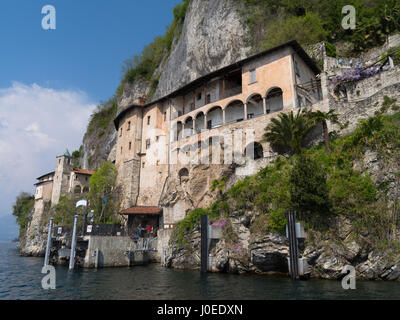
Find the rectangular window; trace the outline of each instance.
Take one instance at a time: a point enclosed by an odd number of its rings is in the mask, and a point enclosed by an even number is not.
[[[129,150],[131,150],[131,144],[133,143],[129,142]]]
[[[211,95],[209,94],[207,94],[206,100],[206,104],[212,103],[211,102]]]
[[[164,123],[166,121],[167,117],[167,113],[165,111],[164,113]]]
[[[248,119],[250,119],[254,118],[254,113],[250,113],[249,115],[248,113]]]
[[[146,139],[146,149],[149,149],[150,145],[150,139]]]
[[[197,100],[201,100],[202,98],[202,93],[201,92],[197,94]]]
[[[129,120],[127,130],[128,132],[130,130],[131,122]]]
[[[212,125],[212,120],[208,120],[207,123],[207,129],[211,129]]]
[[[142,163],[142,168],[145,168],[145,162]]]
[[[256,71],[257,70],[253,69],[251,70],[250,71],[250,84],[255,83],[256,81]]]
[[[123,128],[121,126],[120,133],[120,138],[122,136],[122,132]]]
[[[148,116],[147,119],[147,125],[150,125],[150,118],[152,117]]]

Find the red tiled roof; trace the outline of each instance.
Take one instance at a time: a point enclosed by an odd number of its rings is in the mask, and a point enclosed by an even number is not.
[[[79,174],[92,175],[96,172],[94,171],[83,169],[75,169],[72,171]]]
[[[159,207],[140,206],[134,206],[120,212],[120,214],[160,214],[162,210],[163,209],[157,208]]]

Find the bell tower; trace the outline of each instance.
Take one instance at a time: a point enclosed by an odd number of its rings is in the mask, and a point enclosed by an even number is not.
[[[72,169],[72,158],[67,149],[63,155],[56,157],[56,167],[54,175],[52,195],[51,199],[52,207],[59,203],[60,196],[67,193],[68,189],[69,176],[70,176]]]

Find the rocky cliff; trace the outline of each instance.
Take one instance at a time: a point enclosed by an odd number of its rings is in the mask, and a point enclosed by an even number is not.
[[[244,58],[249,50],[245,45],[245,38],[246,28],[243,22],[243,17],[239,15],[238,11],[241,7],[240,2],[232,0],[223,1],[203,0],[191,0],[185,18],[183,28],[178,41],[171,51],[170,55],[163,66],[158,85],[154,95],[154,99],[161,97],[198,78],[206,74],[242,59]]]
[[[355,226],[357,222],[342,217],[338,217],[331,221],[328,231],[320,232],[310,229],[305,240],[299,240],[300,256],[308,261],[311,278],[338,279],[344,277],[341,272],[346,265],[353,265],[356,270],[357,279],[370,280],[400,280],[400,252],[395,248],[373,246],[371,242],[373,231],[365,229],[361,235],[356,236]],[[211,249],[212,263],[210,267],[212,272],[245,273],[288,273],[287,260],[289,256],[288,239],[281,233],[254,231],[261,213],[254,211],[245,211],[244,213],[234,212],[226,219],[223,238]],[[370,174],[375,185],[388,185],[387,195],[394,201],[399,198],[399,180],[396,176],[400,170],[399,164],[392,161],[386,161],[374,151],[369,150],[358,160],[353,165],[364,174]],[[200,269],[200,228],[197,224],[192,231],[187,233],[185,243],[181,245],[174,236],[171,238],[164,266],[175,268]],[[400,233],[398,229],[394,234],[394,238],[398,237]]]

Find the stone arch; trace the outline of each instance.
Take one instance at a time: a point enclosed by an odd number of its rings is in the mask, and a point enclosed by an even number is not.
[[[245,156],[255,160],[258,159],[263,158],[263,149],[262,145],[258,142],[252,142],[247,145],[245,149]]]
[[[180,180],[180,184],[181,183],[188,180],[189,178],[189,170],[187,168],[183,168],[179,170],[178,175]]]
[[[260,93],[255,93],[251,95],[250,95],[247,100],[247,113],[248,119],[250,119],[261,115],[264,114],[263,99]]]
[[[189,136],[193,135],[193,118],[190,116],[186,118],[184,122],[184,127],[183,138],[189,137]]]
[[[210,129],[223,125],[223,112],[221,107],[219,106],[214,106],[207,111],[207,129]]]
[[[231,123],[233,123],[241,121],[244,119],[244,105],[242,101],[240,100],[234,100],[229,103],[225,108],[225,122],[226,124]]]
[[[82,192],[84,193],[88,193],[89,192],[89,188],[90,187],[86,186],[84,187]]]
[[[176,140],[180,140],[182,137],[183,131],[182,133],[183,125],[181,121],[178,121],[176,124]]]
[[[75,194],[80,194],[82,191],[82,189],[80,185],[76,185],[75,187],[74,185],[73,192]]]
[[[268,88],[266,95],[266,104],[268,112],[269,113],[275,112],[283,109],[283,92],[281,88],[279,87],[273,87],[269,89]]]
[[[196,133],[200,133],[204,128],[204,113],[201,111],[197,113],[194,118],[195,120],[195,127],[194,129]]]

